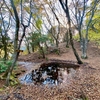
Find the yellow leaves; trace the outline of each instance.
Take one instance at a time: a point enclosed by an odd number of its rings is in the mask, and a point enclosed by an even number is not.
[[[0,92],[4,91],[3,90],[3,88],[0,88]]]
[[[20,4],[20,0],[13,0],[16,7]]]
[[[95,14],[93,18],[93,19],[97,19],[100,18],[100,12],[98,11],[99,12]]]
[[[41,6],[39,10],[41,13],[43,10],[43,8]]]
[[[4,78],[1,74],[0,77],[1,81],[2,80],[7,78]]]
[[[0,23],[1,25],[2,21],[0,18]]]
[[[41,29],[42,25],[42,20],[40,19],[39,18],[36,22],[36,27],[39,29]]]
[[[44,0],[44,1],[47,5],[49,2],[48,0]]]
[[[29,14],[30,12],[30,7],[24,6],[24,8]]]
[[[55,3],[59,0],[44,0],[42,1],[46,4],[50,4]]]
[[[10,85],[13,86],[18,84],[19,83],[18,78],[17,80],[14,76],[16,75],[11,75],[10,78]]]

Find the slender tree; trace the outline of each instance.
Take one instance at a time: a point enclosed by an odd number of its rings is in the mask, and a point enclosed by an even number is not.
[[[93,4],[90,6],[88,4],[88,0],[72,0],[72,2],[70,4],[70,9],[72,16],[73,14],[73,19],[71,17],[71,21],[75,27],[78,31],[80,40],[80,45],[82,53],[81,57],[84,59],[87,58],[87,54],[88,40],[88,31],[93,15],[94,17],[94,12],[97,4],[98,2],[98,0],[93,0],[89,3]],[[88,20],[89,20],[86,24],[85,22],[86,17],[87,19],[87,14],[88,16],[90,12],[91,13]],[[72,20],[74,19],[74,21]],[[86,33],[85,31],[86,29]]]
[[[88,22],[86,26],[86,30],[85,37],[83,37],[83,45],[82,54],[82,58],[87,58],[87,54],[88,40],[88,33],[89,27],[92,21],[92,19],[94,15],[96,9],[95,9],[98,2],[98,0],[94,0],[94,2],[92,8],[90,12],[90,14]]]
[[[1,13],[0,11],[1,22],[1,26],[2,28],[0,34],[1,32],[1,41],[3,45],[4,57],[3,56],[4,60],[7,60],[8,56],[8,49],[7,51],[8,43],[9,43],[8,40],[10,39],[8,35],[8,32],[11,26],[11,17],[9,12],[6,11],[8,10],[5,5],[5,4],[4,0],[0,8]],[[7,15],[8,15],[8,17],[4,17]],[[9,20],[6,20],[7,19]]]
[[[73,38],[72,38],[71,25],[69,11],[68,4],[68,0],[65,0],[65,4],[62,0],[59,0],[60,3],[63,9],[66,14],[66,15],[68,22],[69,29],[68,29],[70,37],[70,42],[75,56],[79,64],[82,64],[82,62],[74,46]]]
[[[20,19],[19,21],[18,13],[14,4],[13,0],[10,0],[12,9],[13,9],[14,14],[16,22],[15,33],[14,46],[14,54],[13,58],[14,56],[12,66],[10,68],[7,73],[6,85],[8,86],[9,84],[10,76],[12,73],[12,71],[14,67],[19,54],[19,52],[16,52],[18,43],[18,39],[19,29]]]
[[[16,32],[15,30],[16,34],[15,32],[14,46],[14,54],[13,58],[14,56],[12,65],[8,71],[6,82],[7,87],[9,84],[10,75],[11,75],[14,68],[16,62],[18,58],[20,52],[16,52],[16,50],[20,50],[20,48],[23,38],[24,38],[26,29],[30,24],[32,14],[31,9],[31,0],[30,3],[30,15],[29,20],[27,25],[26,26],[23,22],[22,13],[22,0],[21,1],[21,23],[23,27],[23,33],[19,41],[19,42],[18,44],[19,32],[19,27],[20,21],[18,15],[18,13],[14,4],[13,0],[10,0],[12,8],[13,9],[16,21]]]

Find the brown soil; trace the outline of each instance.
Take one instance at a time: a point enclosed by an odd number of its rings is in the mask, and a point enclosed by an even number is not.
[[[89,43],[88,48],[88,59],[83,60],[81,61],[85,62],[84,64],[80,65],[80,73],[77,73],[73,80],[72,79],[69,83],[63,84],[61,84],[57,86],[52,87],[36,85],[37,86],[26,85],[22,85],[15,87],[9,87],[7,88],[1,93],[0,100],[87,100],[87,99],[84,98],[88,98],[88,100],[95,100],[100,100],[100,64],[100,49],[95,47],[96,46],[92,43]],[[38,53],[33,53],[28,55],[24,55],[19,57],[19,61],[23,61],[38,62],[43,62],[50,59],[55,60],[66,60],[72,62],[77,62],[73,53],[71,47],[66,49],[65,47],[65,43],[61,43],[63,44],[60,44],[60,48],[61,54],[59,55],[53,53],[49,54],[46,56],[46,60],[42,59],[41,58]],[[79,43],[75,42],[75,47],[76,47],[79,54],[81,55],[81,52],[79,47]],[[22,70],[24,69],[22,68],[21,68]],[[84,99],[79,99],[82,98]]]

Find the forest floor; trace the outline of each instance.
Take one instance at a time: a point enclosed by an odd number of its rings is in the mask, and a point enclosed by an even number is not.
[[[49,88],[46,84],[45,86],[39,85],[29,85],[21,84],[16,87],[8,87],[3,91],[0,94],[0,100],[100,100],[100,49],[96,47],[94,43],[91,43],[89,42],[87,54],[88,54],[88,59],[81,60],[85,63],[81,65],[79,70],[80,70],[73,79],[71,79],[69,83],[66,83],[50,87],[49,85]],[[60,47],[60,55],[58,55],[55,53],[51,53],[46,56],[47,59],[46,60],[42,59],[41,58],[38,53],[34,53],[27,55],[20,55],[19,59],[17,60],[20,61],[38,63],[45,62],[45,61],[50,59],[55,60],[65,60],[73,62],[77,62],[72,50],[71,47],[70,47],[66,49],[65,47],[65,43],[61,43],[59,47]],[[75,42],[75,47],[76,47],[79,54],[80,56],[81,54],[81,52],[80,47],[78,42]],[[27,70],[24,66],[20,66],[18,67],[20,71],[23,70],[27,71]],[[0,85],[4,84],[0,79]]]

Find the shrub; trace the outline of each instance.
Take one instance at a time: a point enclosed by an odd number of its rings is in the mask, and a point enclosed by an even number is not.
[[[11,60],[5,61],[1,60],[0,63],[0,74],[4,72],[12,65],[12,61]]]

